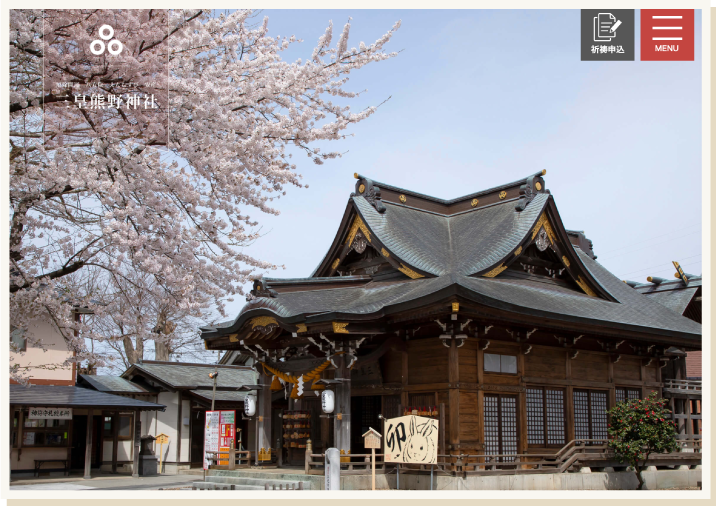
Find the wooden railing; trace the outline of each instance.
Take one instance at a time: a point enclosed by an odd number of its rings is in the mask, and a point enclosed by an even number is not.
[[[620,463],[610,448],[606,439],[578,439],[571,441],[555,453],[505,454],[494,455],[480,454],[438,455],[438,462],[434,465],[385,463],[382,454],[376,454],[376,473],[386,473],[398,468],[402,472],[430,471],[431,469],[455,475],[537,474],[554,473],[563,473],[583,467],[626,467],[628,463]],[[693,465],[701,463],[701,437],[678,438],[681,451],[662,454],[651,454],[645,465]],[[370,474],[370,454],[353,454],[349,456],[341,455],[342,459],[350,457],[350,461],[341,463],[341,474]],[[306,452],[306,474],[323,475],[325,470],[325,453],[314,454]]]
[[[251,457],[251,451],[240,451],[231,449],[227,451],[206,452],[206,457],[209,462],[209,468],[213,469],[232,470],[238,468],[245,468],[250,467]],[[222,461],[227,462],[227,464],[218,464]]]
[[[360,474],[371,474],[371,454],[349,454],[347,455],[341,455],[341,475]],[[323,475],[325,471],[325,453],[317,454],[310,453],[306,451],[305,470],[306,474],[310,474]],[[382,474],[386,472],[386,467],[392,464],[384,462],[384,454],[375,454],[376,462],[376,474]]]
[[[664,383],[664,388],[669,389],[675,390],[686,391],[697,393],[701,393],[702,387],[702,382],[699,380],[685,380],[667,379]]]

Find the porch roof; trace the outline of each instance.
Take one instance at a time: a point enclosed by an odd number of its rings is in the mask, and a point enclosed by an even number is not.
[[[55,407],[89,408],[100,409],[122,409],[146,411],[164,411],[167,406],[164,405],[101,392],[92,389],[73,386],[34,385],[26,386],[12,384],[10,388],[10,404],[20,406]]]

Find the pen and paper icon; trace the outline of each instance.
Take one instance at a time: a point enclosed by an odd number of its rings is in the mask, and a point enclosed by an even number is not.
[[[616,31],[622,22],[616,18],[612,13],[600,13],[594,17],[594,36],[593,38],[595,42],[610,41],[616,36]]]

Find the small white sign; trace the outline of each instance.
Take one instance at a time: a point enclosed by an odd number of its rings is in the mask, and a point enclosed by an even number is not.
[[[35,407],[29,409],[29,419],[50,419],[71,420],[73,416],[72,413],[72,408],[39,408]]]

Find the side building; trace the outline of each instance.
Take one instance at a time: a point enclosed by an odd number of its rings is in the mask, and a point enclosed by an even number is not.
[[[138,449],[141,435],[145,435],[147,425],[141,422],[148,414],[164,410],[166,406],[149,400],[146,395],[119,396],[85,387],[89,386],[80,377],[78,382],[76,364],[63,365],[66,359],[73,356],[61,334],[48,322],[33,320],[30,331],[50,349],[46,352],[33,346],[26,336],[27,329],[11,329],[11,337],[20,353],[11,352],[11,358],[29,377],[27,386],[10,381],[10,472],[12,476],[53,472],[68,474],[73,471],[81,472],[86,479],[103,471],[138,474]]]

